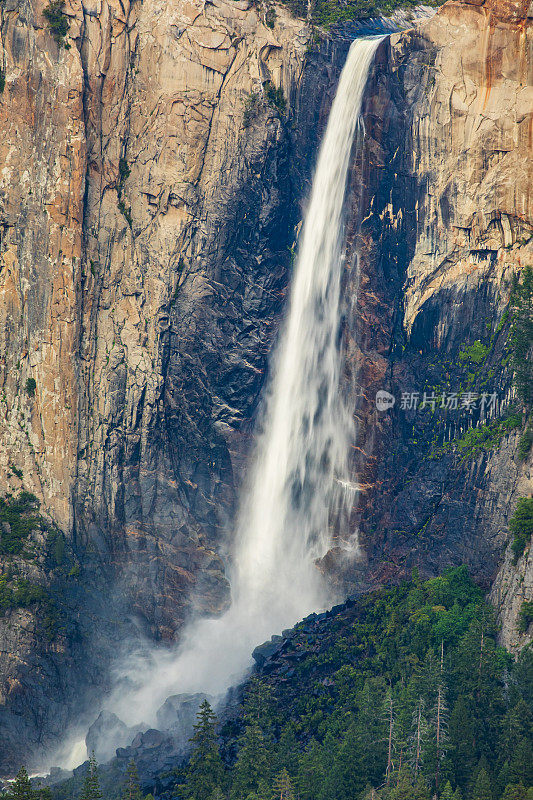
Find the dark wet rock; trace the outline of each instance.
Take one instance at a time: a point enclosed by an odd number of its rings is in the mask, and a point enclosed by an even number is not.
[[[257,664],[262,665],[274,655],[279,652],[283,646],[284,640],[282,636],[276,635],[272,636],[270,641],[264,643],[255,648],[252,654],[253,659],[255,660]]]

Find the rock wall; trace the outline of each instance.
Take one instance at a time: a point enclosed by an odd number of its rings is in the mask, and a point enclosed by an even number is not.
[[[533,263],[531,178],[532,144],[531,20],[526,2],[446,3],[432,19],[383,43],[377,75],[368,93],[368,140],[364,208],[369,208],[360,235],[361,280],[358,337],[362,397],[359,406],[359,472],[363,490],[352,525],[359,526],[374,580],[385,581],[417,568],[434,575],[450,564],[466,563],[487,589],[495,576],[509,540],[508,522],[518,498],[533,493],[531,459],[521,462],[516,449],[527,416],[513,389],[509,358],[509,302],[511,277]],[[397,399],[393,409],[380,413],[373,402],[378,389],[386,389]],[[402,407],[402,392],[409,396],[418,392],[418,408]],[[476,395],[475,408],[460,407],[466,394]],[[496,593],[506,608],[517,603],[507,594]],[[459,408],[440,406],[455,392]],[[531,588],[527,579],[519,594],[531,600]],[[421,409],[424,396],[438,398]]]
[[[3,391],[1,483],[14,491],[22,484],[40,497],[51,514],[82,550],[90,543],[100,552],[144,563],[149,587],[137,603],[154,631],[170,637],[184,616],[178,598],[189,593],[199,570],[208,575],[201,596],[205,609],[220,609],[227,592],[221,563],[213,548],[213,535],[223,530],[233,502],[233,478],[226,431],[250,415],[264,369],[270,323],[286,281],[287,245],[293,235],[280,210],[293,201],[287,170],[288,140],[278,111],[259,98],[267,78],[289,91],[299,82],[306,45],[304,25],[285,16],[272,31],[245,4],[71,3],[65,8],[70,20],[69,49],[58,47],[47,28],[42,2],[4,3],[2,28],[6,84],[2,99],[2,283]],[[26,379],[36,380],[35,396],[25,393]],[[251,124],[242,133],[247,103]]]
[[[64,47],[53,38],[44,14],[45,0],[6,0],[1,5],[1,60],[6,87],[0,95],[0,331],[1,341],[0,493],[30,490],[41,500],[41,512],[63,529],[80,570],[68,580],[60,568],[39,575],[60,611],[59,633],[50,643],[38,634],[43,608],[8,611],[1,621],[9,664],[1,672],[2,769],[16,768],[22,754],[55,745],[74,713],[81,724],[107,685],[109,661],[127,638],[172,639],[189,613],[217,613],[230,596],[224,568],[237,485],[291,267],[295,231],[318,143],[348,43],[329,44],[323,53],[308,53],[310,30],[280,7],[266,26],[263,11],[241,0],[142,2],[68,0],[63,8],[70,24]],[[32,664],[47,663],[47,698],[41,696]]]

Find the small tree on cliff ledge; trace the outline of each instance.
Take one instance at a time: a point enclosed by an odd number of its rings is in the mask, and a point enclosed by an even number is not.
[[[90,755],[88,770],[85,779],[80,800],[102,800],[103,796],[100,789],[97,763],[94,754]]]
[[[126,776],[126,782],[122,794],[122,800],[143,800],[143,796],[141,790],[139,782],[137,768],[135,763],[132,759],[128,766]]]
[[[224,768],[219,751],[216,732],[216,718],[208,701],[204,700],[201,704],[194,727],[194,733],[191,739],[194,749],[189,764],[185,789],[185,796],[200,800],[208,800],[221,785],[224,778]]]
[[[12,800],[32,800],[35,798],[36,794],[32,787],[32,785],[25,768],[21,767],[12,786],[11,791],[7,796]]]
[[[69,20],[64,11],[64,0],[50,0],[48,6],[43,10],[43,14],[47,20],[49,29],[59,47],[64,47],[69,50],[70,46],[66,41],[66,37],[69,31]]]

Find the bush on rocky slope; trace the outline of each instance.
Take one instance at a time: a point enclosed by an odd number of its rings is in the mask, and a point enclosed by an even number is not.
[[[514,556],[515,565],[524,552],[531,539],[533,532],[533,498],[523,498],[518,500],[517,507],[509,523],[509,528],[514,537],[512,544],[512,549]]]
[[[529,626],[533,620],[533,602],[524,601],[521,607],[519,619],[519,631],[523,633],[527,632]]]
[[[64,12],[64,0],[50,0],[48,6],[43,10],[43,14],[47,20],[49,29],[52,35],[59,46],[67,47],[65,39],[69,30],[69,22],[68,18]]]
[[[27,538],[32,530],[39,525],[39,517],[35,515],[39,505],[37,498],[29,492],[22,491],[17,498],[10,497],[0,498],[0,555],[17,555],[21,553]]]

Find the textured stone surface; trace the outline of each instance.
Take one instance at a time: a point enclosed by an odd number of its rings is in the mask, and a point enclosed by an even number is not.
[[[233,502],[233,481],[226,429],[249,415],[262,378],[273,307],[278,307],[286,277],[288,228],[280,218],[280,208],[290,206],[284,127],[276,111],[264,103],[256,103],[259,121],[242,130],[247,98],[269,78],[290,92],[300,78],[306,42],[302,24],[282,15],[275,31],[268,30],[247,3],[69,3],[71,49],[59,49],[44,25],[41,2],[6,5],[2,14],[7,86],[2,97],[2,293],[0,306],[3,364],[1,483],[11,486],[10,463],[23,470],[25,486],[36,493],[81,549],[89,545],[133,565],[132,591],[153,632],[170,637],[183,617],[182,596],[189,595],[199,571],[206,576],[197,598],[202,610],[219,610],[227,594],[222,563],[214,551],[213,534],[224,530]],[[36,380],[35,398],[23,391],[28,376]],[[279,241],[260,245],[280,224]]]
[[[166,2],[70,1],[64,6],[70,22],[69,49],[58,48],[43,19],[44,0],[6,0],[1,9],[1,45],[7,86],[0,98],[0,385],[0,491],[32,490],[64,531],[83,565],[75,592],[64,608],[68,632],[63,654],[53,661],[58,676],[45,700],[32,676],[32,664],[49,656],[36,631],[41,608],[1,624],[8,654],[17,651],[18,667],[2,676],[25,684],[21,699],[2,688],[3,764],[15,768],[22,751],[56,743],[74,710],[81,725],[94,721],[97,695],[106,689],[106,665],[131,633],[171,641],[190,612],[217,613],[229,600],[224,568],[239,476],[291,266],[291,251],[313,159],[347,44],[328,46],[324,53],[308,54],[308,28],[280,7],[274,29],[264,26],[260,12],[246,2]],[[286,111],[269,102],[263,88],[269,81],[284,91]],[[28,378],[36,380],[35,396],[25,390]]]
[[[465,457],[452,446],[439,452],[438,443],[460,437],[481,419],[466,412],[439,417],[399,409],[401,391],[466,391],[496,391],[503,412],[512,392],[505,346],[510,327],[501,321],[509,299],[511,275],[533,262],[531,177],[532,149],[531,21],[527,16],[527,2],[448,3],[430,20],[389,40],[380,50],[378,72],[369,90],[364,208],[368,208],[359,240],[361,262],[359,335],[354,345],[362,387],[359,417],[358,459],[363,490],[353,525],[360,526],[372,576],[381,582],[416,567],[431,575],[451,564],[467,563],[478,580],[489,588],[509,540],[508,521],[518,497],[532,493],[531,466],[519,462],[516,453],[519,434],[513,431],[494,446]],[[398,398],[394,410],[380,415],[374,407],[375,392],[384,387]],[[478,339],[488,347],[482,364],[469,363],[458,356]],[[503,603],[515,605],[510,588]]]
[[[498,610],[501,627],[500,637],[502,644],[510,650],[515,652],[532,640],[531,623],[528,630],[521,632],[518,626],[522,604],[525,601],[531,602],[533,597],[533,551],[529,546],[515,566],[513,562],[513,555],[509,546],[490,592],[490,599]]]

